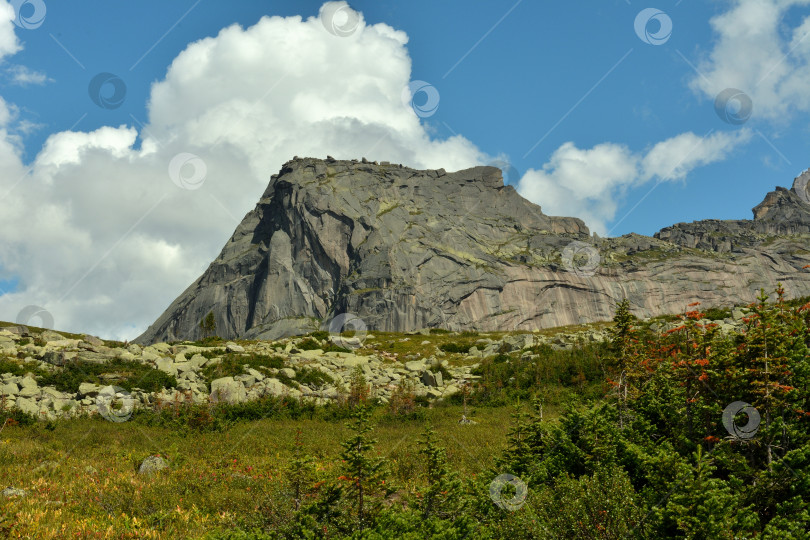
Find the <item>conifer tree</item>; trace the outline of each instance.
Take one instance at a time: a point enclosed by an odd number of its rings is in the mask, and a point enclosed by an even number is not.
[[[345,474],[339,478],[346,482],[350,498],[357,512],[358,525],[361,530],[367,526],[369,510],[368,498],[380,492],[384,483],[383,475],[386,469],[386,465],[384,459],[377,459],[371,456],[377,441],[370,436],[373,429],[370,421],[371,411],[367,406],[357,406],[352,413],[352,420],[347,426],[353,434],[347,440],[341,443],[343,450],[341,454],[341,458],[345,464]]]
[[[448,468],[446,450],[437,444],[435,432],[429,422],[423,433],[423,438],[417,441],[420,446],[419,453],[425,457],[427,473],[426,477],[428,485],[421,502],[422,515],[425,520],[433,516],[445,519],[451,519],[457,514],[463,511],[464,499],[461,495],[461,483],[456,474]]]
[[[630,311],[630,303],[626,297],[618,305],[613,319],[615,326],[610,329],[611,341],[611,348],[615,356],[615,367],[617,371],[617,379],[614,383],[617,391],[619,407],[619,420],[620,428],[623,427],[626,414],[629,383],[629,379],[635,376],[635,372],[637,361],[637,341],[633,324],[637,319]]]
[[[748,330],[745,337],[744,367],[748,375],[749,390],[754,395],[753,404],[760,414],[764,425],[758,434],[764,438],[766,454],[765,458],[768,468],[772,467],[774,456],[782,432],[783,416],[789,407],[788,393],[795,389],[790,383],[791,375],[791,353],[798,333],[799,323],[796,312],[786,307],[784,301],[784,290],[780,283],[776,289],[777,299],[773,304],[766,303],[769,297],[761,290],[748,321]]]
[[[312,457],[303,453],[303,444],[301,440],[301,429],[297,428],[295,437],[293,458],[290,462],[287,475],[293,490],[293,499],[296,512],[301,508],[301,502],[303,497],[312,478],[312,474],[314,469],[314,461]]]
[[[216,335],[216,324],[214,315],[212,311],[210,311],[203,320],[200,321],[199,326],[202,332],[203,338],[207,338]]]

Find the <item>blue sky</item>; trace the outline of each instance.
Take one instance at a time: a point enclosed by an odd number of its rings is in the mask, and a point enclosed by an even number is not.
[[[38,2],[18,0],[11,8],[28,29],[8,23],[18,42],[0,49],[0,92],[7,115],[2,121],[10,152],[28,174],[20,181],[9,171],[2,186],[0,204],[17,209],[27,225],[0,255],[0,287],[1,320],[10,320],[21,305],[50,303],[65,325],[91,327],[120,337],[143,329],[207,265],[281,163],[294,154],[400,161],[410,165],[453,168],[500,159],[511,162],[520,177],[508,180],[547,213],[581,216],[592,229],[614,236],[634,232],[649,234],[681,220],[751,218],[750,209],[777,185],[787,186],[808,165],[808,103],[801,93],[810,50],[804,40],[809,1],[751,0],[646,4],[625,0],[574,2],[353,1],[350,7],[362,14],[363,26],[345,39],[328,34],[298,42],[289,36],[311,32],[306,19],[319,17],[322,1],[287,1],[41,2],[47,10],[40,24],[35,20]],[[189,148],[208,165],[205,189],[165,194],[161,200],[151,186],[153,145],[157,155]],[[407,80],[429,82],[441,98],[434,113],[421,118],[388,109],[393,98],[373,110],[370,90],[357,90],[358,112],[344,100],[371,79],[397,93]],[[162,284],[143,307],[110,324],[104,307],[121,302],[118,291],[104,289],[105,277],[127,280],[130,301],[143,297],[144,271]],[[715,96],[724,88],[738,88],[752,99],[751,117],[737,126],[722,120],[715,109]],[[87,85],[101,72],[119,77],[126,90],[121,106],[105,109],[92,101]],[[661,44],[646,43],[633,26],[642,9],[655,7],[673,26]],[[339,123],[356,117],[362,127],[312,140],[312,132],[295,133],[302,121]],[[221,111],[251,111],[217,135],[215,109],[244,90]],[[218,54],[194,58],[190,44],[208,37]],[[164,261],[145,268],[125,258],[139,249]],[[261,37],[247,39],[265,16],[280,16]],[[43,270],[44,262],[60,254],[65,265],[60,275]],[[275,125],[292,100],[304,114]],[[295,61],[285,66],[284,43],[295,43]],[[281,73],[304,71],[298,88]],[[95,300],[68,306],[70,295],[93,296]],[[230,41],[218,33],[233,24],[240,25]],[[258,140],[272,147],[266,155],[246,142]],[[341,47],[362,39],[370,40],[340,56]],[[660,24],[652,19],[643,29],[656,35]],[[241,145],[247,164],[228,148]],[[296,102],[313,89],[309,106]],[[239,184],[234,176],[254,176],[250,183]],[[340,118],[326,114],[333,101]],[[212,151],[208,156],[198,151],[204,141]],[[48,227],[66,235],[58,243]],[[287,31],[286,41],[271,41]],[[19,238],[31,234],[24,247]]]
[[[437,138],[461,133],[491,155],[504,154],[519,172],[541,167],[561,144],[569,140],[584,149],[609,140],[638,151],[681,132],[705,133],[738,129],[719,120],[711,100],[688,89],[688,82],[696,73],[680,55],[696,65],[702,51],[710,50],[713,36],[708,20],[728,7],[725,2],[664,2],[659,6],[673,21],[672,37],[662,46],[650,46],[639,39],[632,28],[636,14],[647,5],[620,0],[579,4],[524,2],[481,2],[472,9],[468,1],[352,2],[370,23],[384,22],[409,34],[408,50],[413,61],[413,78],[432,83],[442,95],[438,113],[425,120]],[[104,2],[48,3],[45,22],[35,30],[17,31],[26,48],[10,61],[44,73],[53,81],[41,86],[3,85],[3,97],[22,108],[22,117],[43,126],[24,138],[27,159],[35,157],[49,134],[72,128],[88,132],[101,126],[144,123],[151,84],[165,75],[168,65],[190,42],[206,37],[233,23],[250,26],[266,15],[317,16],[321,1],[160,2],[147,0],[136,4]],[[660,185],[611,234],[650,233],[675,222],[707,218],[750,218],[750,210],[773,186],[787,184],[810,163],[803,159],[808,140],[806,116],[781,127],[758,121],[755,114],[749,126],[761,131],[771,144],[759,136],[724,162],[695,170],[682,182]],[[116,110],[103,110],[88,100],[87,83],[97,72],[110,72],[125,80],[126,102]],[[650,185],[627,192],[621,209],[628,210],[649,191]],[[630,50],[630,55],[563,120],[559,120]],[[526,153],[545,135],[545,139],[530,153]]]

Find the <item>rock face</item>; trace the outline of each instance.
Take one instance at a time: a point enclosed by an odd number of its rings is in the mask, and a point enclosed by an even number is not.
[[[751,302],[760,287],[770,290],[781,280],[790,296],[810,295],[810,273],[802,268],[810,262],[810,212],[806,180],[799,176],[790,191],[779,187],[754,209],[754,221],[704,221],[667,227],[651,238],[634,234],[608,239],[593,237],[580,219],[546,216],[540,207],[522,198],[511,186],[504,186],[500,170],[487,166],[449,173],[441,169],[421,171],[393,164],[294,158],[274,177],[254,210],[247,214],[215,261],[136,341],[144,344],[203,337],[198,323],[211,311],[215,316],[217,334],[224,338],[272,339],[319,329],[340,313],[358,315],[370,330],[405,331],[428,327],[482,330],[527,330],[611,319],[616,303],[627,296],[636,315],[643,317],[682,311],[688,303],[699,301],[708,306]]]

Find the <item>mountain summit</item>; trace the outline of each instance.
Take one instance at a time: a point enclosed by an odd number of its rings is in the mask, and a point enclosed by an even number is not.
[[[137,341],[142,343],[201,338],[200,321],[213,311],[218,335],[225,338],[269,339],[317,330],[341,312],[359,316],[370,330],[407,331],[425,327],[484,330],[525,330],[611,319],[616,303],[627,296],[639,317],[682,311],[689,302],[700,301],[706,306],[752,301],[760,287],[770,290],[781,280],[790,296],[810,295],[810,273],[802,268],[810,262],[810,214],[806,178],[797,178],[791,191],[779,187],[754,209],[754,220],[709,220],[667,227],[651,238],[635,234],[600,240],[579,219],[548,216],[504,182],[499,168],[477,167],[452,173],[440,170],[416,170],[400,165],[352,160],[293,158],[272,179],[254,210],[247,214],[221,252],[199,279],[186,289]]]

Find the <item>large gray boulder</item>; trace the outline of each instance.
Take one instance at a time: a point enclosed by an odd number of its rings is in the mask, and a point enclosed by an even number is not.
[[[24,376],[19,383],[20,389],[17,394],[22,397],[29,398],[39,396],[41,391],[36,380],[30,376]]]
[[[212,381],[211,386],[210,399],[215,402],[236,403],[240,403],[247,400],[247,393],[244,385],[240,382],[235,380],[234,377],[224,377]]]
[[[779,187],[754,209],[754,220],[707,221],[671,226],[650,237],[633,234],[604,240],[591,235],[580,219],[548,216],[503,182],[500,169],[483,166],[447,174],[444,170],[417,170],[390,164],[295,158],[274,175],[254,210],[247,214],[211,266],[136,340],[140,343],[202,338],[199,322],[213,311],[218,335],[225,338],[272,339],[319,329],[340,313],[357,314],[370,330],[407,331],[433,327],[483,330],[528,330],[611,319],[618,301],[628,297],[635,315],[645,317],[682,311],[688,303],[699,301],[705,306],[749,303],[761,287],[770,290],[781,280],[790,296],[810,295],[810,273],[801,269],[810,262],[806,249],[810,235],[810,210],[801,180],[790,191]]]

